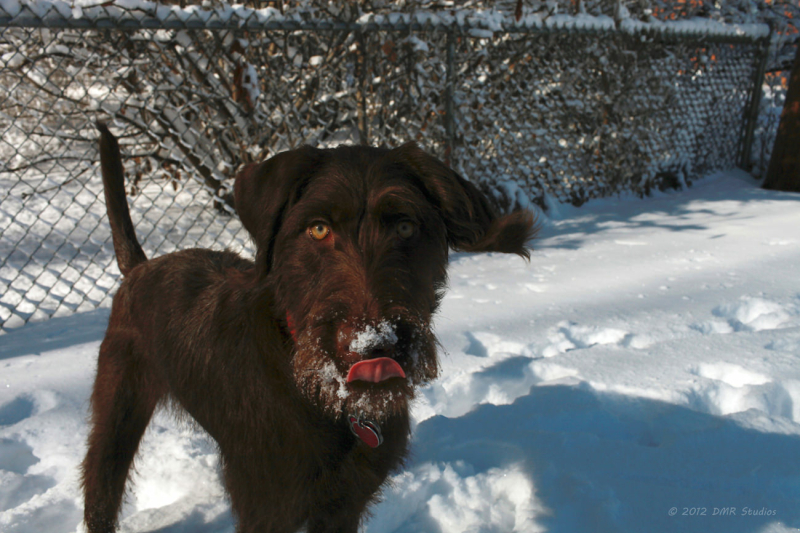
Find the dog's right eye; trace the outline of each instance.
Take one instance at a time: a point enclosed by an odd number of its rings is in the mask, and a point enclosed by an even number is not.
[[[314,223],[308,230],[309,235],[314,239],[318,241],[324,240],[331,232],[331,228],[327,224],[321,223]]]
[[[408,239],[414,235],[416,231],[417,227],[413,222],[405,220],[398,222],[395,229],[397,233],[400,237],[404,239]]]

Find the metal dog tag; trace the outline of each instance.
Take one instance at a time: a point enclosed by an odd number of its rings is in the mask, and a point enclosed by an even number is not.
[[[348,417],[351,431],[366,444],[372,448],[378,447],[384,441],[378,424],[350,414]]]

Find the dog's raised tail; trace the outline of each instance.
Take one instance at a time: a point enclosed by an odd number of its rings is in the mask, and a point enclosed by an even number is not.
[[[121,273],[126,276],[130,270],[147,259],[137,239],[131,218],[125,192],[124,171],[118,142],[104,123],[97,122],[97,127],[100,131],[99,148],[105,199],[108,217],[112,232],[113,244],[118,265]]]

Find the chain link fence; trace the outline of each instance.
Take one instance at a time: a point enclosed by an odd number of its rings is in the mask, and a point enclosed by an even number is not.
[[[347,142],[394,146],[413,139],[484,189],[503,208],[554,201],[577,203],[623,191],[648,194],[652,189],[685,185],[709,172],[733,167],[746,156],[758,111],[760,79],[768,39],[765,27],[683,24],[616,23],[609,17],[510,18],[487,12],[368,15],[348,22],[244,8],[188,9],[133,1],[78,9],[59,2],[0,3],[0,308],[0,333],[24,323],[108,305],[119,277],[108,228],[97,161],[95,120],[107,121],[120,138],[129,181],[127,187],[135,227],[149,258],[187,247],[229,248],[250,255],[249,240],[235,215],[231,199],[233,179],[239,166],[305,144],[326,148]]]

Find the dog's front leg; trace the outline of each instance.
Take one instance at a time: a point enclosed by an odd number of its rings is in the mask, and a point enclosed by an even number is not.
[[[316,501],[312,502],[307,529],[308,533],[357,533],[363,518],[367,515],[366,510],[369,505],[378,498],[381,486],[386,477],[387,470],[380,460],[368,456],[376,452],[372,450],[366,451],[362,449],[356,451],[349,459],[343,462],[335,472],[330,472],[320,480]],[[380,458],[383,458],[382,450],[377,452]],[[390,441],[387,446],[395,444]]]
[[[310,519],[307,528],[307,533],[358,533],[358,528],[367,503],[368,502],[364,502],[359,506],[346,505],[335,513],[331,514],[324,513],[316,516]]]

